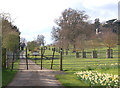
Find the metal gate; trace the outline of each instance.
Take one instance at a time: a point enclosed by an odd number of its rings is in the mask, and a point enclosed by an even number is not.
[[[61,51],[60,49],[61,53],[59,55],[55,55],[56,49],[54,48],[52,48],[52,54],[50,55],[46,55],[45,52],[47,49],[47,47],[45,46],[43,47],[41,47],[40,50],[40,54],[39,55],[37,54],[32,55],[34,54],[30,55],[32,54],[28,54],[27,50],[28,52],[27,48],[18,55],[13,53],[12,55],[7,55],[7,64],[8,62],[9,64],[8,60],[9,58],[8,57],[12,57],[11,61],[12,60],[10,63],[12,64],[10,64],[11,66],[11,70],[15,70],[14,67],[16,65],[15,62],[16,61],[15,57],[18,57],[18,59],[24,59],[26,62],[23,64],[18,64],[21,65],[26,65],[26,70],[28,70],[30,65],[32,65],[27,62],[30,60],[31,60],[35,62],[35,66],[36,64],[40,66],[40,70],[44,69],[43,68],[43,64],[44,65],[46,64],[42,62],[44,61],[42,60],[47,60],[47,59],[51,60],[51,63],[45,65],[48,65],[51,67],[48,69],[52,69],[54,64],[54,62],[53,64],[54,59],[60,59],[60,63],[56,65],[59,65],[60,68],[58,69],[62,70],[62,49],[61,47]],[[30,58],[32,56],[35,58]],[[38,61],[41,63],[36,63]]]

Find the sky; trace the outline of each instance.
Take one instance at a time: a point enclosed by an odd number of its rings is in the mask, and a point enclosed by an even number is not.
[[[111,19],[118,19],[118,4],[119,0],[0,0],[0,13],[2,12],[6,13],[10,13],[11,15],[12,21],[13,19],[13,24],[17,26],[19,29],[21,33],[21,35],[20,36],[24,38],[28,41],[31,41],[37,38],[38,37],[36,36],[41,34],[45,36],[46,45],[47,44],[49,44],[53,42],[51,35],[52,27],[56,25],[54,21],[56,19],[60,17],[62,12],[66,9],[70,8],[78,10],[85,11],[88,16],[89,14],[89,20],[92,20],[93,23],[95,18],[99,18],[101,23]]]
[[[118,3],[118,20],[120,20],[120,0]]]

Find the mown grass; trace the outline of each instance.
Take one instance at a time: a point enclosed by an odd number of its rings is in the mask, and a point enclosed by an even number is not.
[[[75,72],[80,71],[90,70],[97,71],[103,73],[115,74],[118,75],[118,65],[111,65],[114,64],[118,63],[118,53],[117,49],[118,51],[118,46],[112,49],[114,50],[113,53],[113,57],[115,58],[106,58],[106,49],[109,49],[105,47],[104,47],[96,49],[99,54],[98,53],[98,58],[92,58],[91,54],[93,53],[87,53],[87,58],[82,58],[82,53],[80,53],[80,58],[76,58],[75,55],[75,53],[72,53],[72,50],[69,50],[68,55],[63,54],[63,66],[62,64],[63,68],[63,71],[68,74],[56,75],[56,78],[61,82],[63,86],[65,86],[69,88],[71,87],[73,88],[79,86],[91,86],[89,85],[85,82],[81,81],[82,80],[77,79],[76,75],[74,75]],[[43,67],[46,68],[50,69],[51,67],[51,63],[52,61],[53,60],[49,59],[44,58],[43,61]],[[54,59],[53,64],[53,70],[60,70],[60,59]],[[45,51],[45,55],[51,55],[51,56],[48,57],[52,57],[52,53],[53,53],[52,50],[48,50],[48,49]],[[85,51],[89,52],[92,52],[93,49],[88,49]],[[36,63],[40,65],[41,60],[37,60]],[[55,55],[60,55],[60,53],[56,52],[55,51]],[[29,57],[33,59],[34,62],[34,55],[33,57]],[[60,58],[60,56],[56,56],[54,57]],[[40,58],[40,56],[37,57]]]
[[[18,71],[19,70],[13,70],[12,72],[11,67],[11,66],[7,69],[2,69],[2,88],[6,87],[13,79],[15,75]],[[20,59],[18,59],[14,62],[15,66],[14,64],[14,69],[18,69],[19,67],[19,65]]]
[[[88,83],[81,81],[75,76],[77,75],[74,75],[75,71],[67,71],[65,72],[66,74],[57,75],[55,76],[57,80],[58,79],[62,84],[62,85],[68,88],[75,88],[79,86],[82,86],[80,87],[85,86],[89,86]]]
[[[63,71],[68,74],[56,75],[56,77],[62,84],[64,86],[68,88],[73,88],[80,87],[81,88],[87,86],[85,87],[90,87],[89,83],[86,82],[78,79],[78,77],[73,73],[77,72],[73,70],[74,71]],[[102,69],[94,69],[96,70],[92,70],[90,71],[95,71],[103,73],[107,73],[112,74],[110,73],[114,74],[117,74],[118,73],[118,69],[106,69],[108,70]],[[84,68],[84,70],[85,70],[85,69]],[[80,70],[79,69],[79,71],[80,71]]]

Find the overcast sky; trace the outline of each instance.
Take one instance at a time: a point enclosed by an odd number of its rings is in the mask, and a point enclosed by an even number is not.
[[[45,38],[47,44],[52,43],[51,36],[51,31],[53,26],[55,26],[54,20],[60,17],[62,12],[65,10],[63,9],[72,8],[78,10],[83,10],[90,16],[90,20],[93,20],[93,22],[95,18],[100,18],[100,20],[101,22],[112,19],[116,18],[117,20],[118,16],[118,1],[120,0],[0,0],[0,12],[10,13],[12,18],[13,21],[14,19],[14,24],[18,27],[21,33],[21,37],[27,38],[25,39],[28,41],[30,41],[37,37],[38,34],[42,34],[46,37]]]

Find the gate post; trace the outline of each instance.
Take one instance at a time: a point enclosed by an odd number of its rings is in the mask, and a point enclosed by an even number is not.
[[[62,68],[62,49],[61,47],[60,54],[60,71],[64,70]]]
[[[27,71],[28,69],[28,65],[27,54],[27,46],[26,49],[26,59]]]

